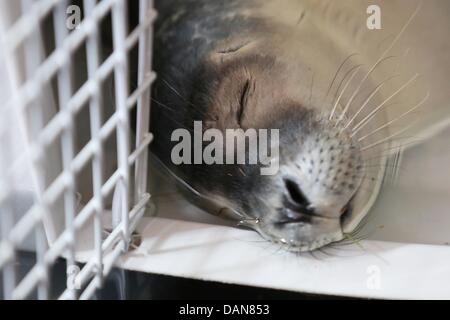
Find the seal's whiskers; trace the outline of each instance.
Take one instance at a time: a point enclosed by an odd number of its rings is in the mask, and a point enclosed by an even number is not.
[[[363,158],[364,161],[366,161],[378,159],[390,156],[397,152],[401,149],[403,149],[418,142],[419,141],[411,141],[409,142],[404,144],[393,146],[378,151],[380,151],[381,152],[375,156],[367,158]],[[382,152],[387,152],[385,153],[381,153]]]
[[[395,137],[405,132],[409,129],[414,125],[415,125],[417,121],[412,122],[412,123],[401,130],[385,138],[371,144],[362,148],[361,147],[361,151],[364,151],[371,148],[388,141],[394,137]]]
[[[375,88],[369,95],[359,109],[342,129],[341,128],[341,132],[348,128],[350,125],[360,113],[366,106],[370,101],[375,94],[390,80],[398,76],[399,75],[394,75],[386,79],[376,86]]]
[[[393,119],[382,125],[376,129],[362,137],[358,139],[359,142],[374,134],[388,126],[397,121],[403,118],[414,111],[422,106],[424,102],[428,99],[429,95],[429,92],[427,92],[426,96],[417,104],[413,107],[399,116]]]
[[[346,90],[356,75],[361,67],[364,65],[360,64],[351,69],[350,72],[352,72],[351,76],[350,77],[347,81],[340,93],[334,104],[333,108],[330,114],[329,119],[330,120],[332,119],[336,110],[337,106]]]
[[[164,79],[162,79],[162,82],[170,89],[181,99],[185,102],[187,103],[195,109],[196,111],[205,116],[206,115],[205,111],[202,110],[182,96],[177,90]]]
[[[173,118],[171,118],[168,114],[162,113],[163,117],[164,116],[175,123],[176,124],[185,129],[191,132],[194,130],[181,123]],[[159,106],[165,109],[166,110],[173,112],[175,112],[174,110],[165,104],[153,98],[150,99],[157,104]]]
[[[353,127],[352,132],[349,137],[352,137],[358,133],[375,115],[385,104],[403,90],[415,80],[418,78],[419,74],[417,73],[409,80],[392,94],[387,98],[363,119],[357,124]]]
[[[340,81],[338,86],[337,87],[335,92],[334,95],[333,99],[331,101],[331,105],[333,105],[333,102],[336,101],[337,97],[341,90],[341,88],[348,76],[351,75],[353,70],[359,66],[354,66],[348,70]],[[362,64],[361,65],[362,67]]]
[[[342,69],[346,63],[348,61],[353,57],[359,54],[357,53],[352,53],[341,63],[336,72],[331,82],[325,95],[324,96],[324,100],[327,98],[333,86],[335,81],[336,81],[337,77]]]
[[[363,79],[362,79],[352,95],[349,99],[335,125],[338,125],[339,123],[344,117],[354,99],[359,92],[362,87],[362,86],[367,79],[370,75],[376,68],[379,65],[383,62],[389,59],[395,58],[397,56],[389,56],[379,60],[378,61],[366,74]]]
[[[357,93],[361,88],[363,84],[369,76],[376,68],[378,65],[384,61],[395,57],[393,56],[385,57],[388,52],[390,51],[400,38],[419,11],[421,7],[422,3],[420,2],[413,13],[410,17],[397,35],[375,63],[367,73],[358,86],[354,93],[349,100],[337,122],[338,124],[342,120],[350,105],[354,99]],[[335,110],[333,107],[332,115],[330,116],[330,120]],[[349,122],[353,121],[353,117]],[[347,124],[346,128],[349,125]]]

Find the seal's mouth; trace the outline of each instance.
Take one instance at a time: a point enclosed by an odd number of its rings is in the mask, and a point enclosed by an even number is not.
[[[334,218],[321,215],[317,214],[318,213],[311,214],[300,211],[293,210],[288,208],[284,208],[285,213],[285,217],[282,219],[274,223],[275,225],[279,226],[291,224],[305,224],[310,223],[313,219],[317,218],[325,220],[337,220],[337,218]]]

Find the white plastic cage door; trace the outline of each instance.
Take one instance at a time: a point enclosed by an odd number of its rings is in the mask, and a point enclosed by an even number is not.
[[[108,273],[119,256],[128,249],[131,235],[143,213],[150,196],[147,192],[147,148],[152,139],[149,129],[150,88],[155,76],[151,69],[152,35],[152,23],[156,15],[151,0],[139,0],[138,24],[132,30],[128,30],[128,0],[87,0],[74,2],[59,0],[0,0],[0,115],[0,265],[3,287],[3,299],[22,299],[36,296],[42,299],[53,297],[49,293],[49,269],[60,256],[67,259],[66,291],[56,294],[61,298],[90,298],[102,284],[103,277]],[[92,230],[94,239],[92,255],[82,269],[77,263],[76,251],[82,229]],[[21,250],[36,252],[36,264],[25,272],[18,272],[16,264]],[[138,71],[134,86],[130,84],[130,54],[137,49]],[[104,50],[104,26],[112,33],[112,49]],[[136,107],[136,131],[130,130],[131,112]],[[105,226],[105,217],[113,221],[112,226]]]

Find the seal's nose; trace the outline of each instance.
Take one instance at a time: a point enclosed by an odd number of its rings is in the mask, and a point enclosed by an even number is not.
[[[326,218],[336,218],[342,215],[348,211],[348,204],[340,208],[340,210],[335,210],[338,208],[333,208],[331,215],[327,212],[322,212],[319,207],[316,209],[315,207],[305,195],[302,191],[298,183],[294,179],[290,178],[285,178],[284,181],[286,190],[285,194],[285,198],[284,205],[285,209],[283,212],[285,219],[291,222],[301,221],[305,221],[310,220],[311,216]]]
[[[304,194],[297,183],[293,180],[288,178],[284,180],[285,184],[286,192],[286,206],[295,212],[300,212],[304,214],[314,215],[314,209],[312,205],[308,199]]]
[[[345,208],[351,197],[355,194],[364,174],[363,160],[359,146],[346,131],[342,131],[337,127],[331,127],[325,124],[318,124],[316,128],[304,136],[295,156],[287,162],[284,171],[285,183],[291,201],[297,204],[301,211],[306,213],[329,218],[338,218],[345,212]]]

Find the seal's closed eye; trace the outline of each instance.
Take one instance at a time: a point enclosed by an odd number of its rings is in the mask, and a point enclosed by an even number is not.
[[[238,51],[242,48],[248,45],[252,41],[246,41],[248,42],[244,42],[236,44],[235,44],[229,47],[224,48],[226,49],[221,49],[217,51],[220,54],[227,54],[234,53]]]
[[[241,94],[239,106],[237,113],[237,121],[239,125],[240,126],[241,126],[241,122],[245,106],[246,106],[247,101],[249,92],[250,84],[250,80],[247,80],[245,83]]]

